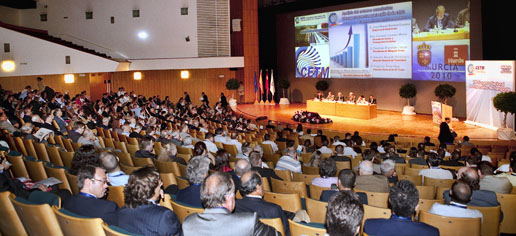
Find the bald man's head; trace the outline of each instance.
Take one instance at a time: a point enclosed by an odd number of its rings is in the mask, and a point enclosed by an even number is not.
[[[241,159],[237,161],[235,165],[235,174],[238,176],[243,176],[246,172],[250,171],[251,167],[250,163],[248,161],[244,159]]]
[[[231,176],[227,173],[218,172],[214,172],[214,173],[205,178],[201,186],[200,195],[201,200],[205,208],[212,208],[224,206],[230,211],[234,210],[230,207],[226,207],[227,204],[231,205],[230,201],[231,197],[234,204],[234,197],[235,187]]]
[[[372,175],[373,173],[373,163],[370,161],[362,161],[359,166],[359,173],[361,176],[364,175]]]
[[[459,169],[458,177],[457,178],[469,184],[472,190],[478,190],[479,188],[479,179],[478,170],[477,172],[476,168],[466,167],[462,167],[464,168]]]
[[[471,199],[472,194],[472,190],[469,184],[461,180],[457,180],[452,186],[452,190],[451,188],[450,193],[452,201],[463,204],[467,204]]]
[[[262,181],[261,177],[259,173],[255,171],[247,171],[241,178],[240,193],[245,196],[248,195],[256,195],[263,196]]]

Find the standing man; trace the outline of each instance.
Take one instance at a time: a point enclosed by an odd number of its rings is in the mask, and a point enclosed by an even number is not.
[[[209,106],[209,101],[207,96],[203,91],[202,93],[202,101],[205,102],[206,106]]]
[[[244,103],[245,88],[243,82],[240,82],[240,85],[238,89],[239,99],[240,97],[240,103]]]
[[[225,93],[221,93],[221,95],[220,99],[221,105],[223,108],[227,108],[228,104],[227,99],[224,94]]]

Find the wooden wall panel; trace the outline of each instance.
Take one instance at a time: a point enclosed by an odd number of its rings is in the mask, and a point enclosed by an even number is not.
[[[109,80],[110,78],[110,74],[112,73],[108,73],[104,72],[105,73],[90,73],[89,76],[90,92],[90,96],[92,100],[97,100],[102,98],[102,94],[106,93],[107,91],[107,86],[104,82],[105,80]]]
[[[171,101],[176,102],[182,96],[184,91],[188,91],[192,101],[195,105],[200,105],[201,92],[205,92],[209,99],[211,107],[220,97],[220,93],[223,92],[229,100],[234,91],[228,91],[225,87],[226,81],[235,77],[235,72],[226,68],[224,69],[204,69],[190,70],[190,79],[180,79],[180,70],[164,70],[142,71],[143,80],[135,81],[133,78],[134,71],[124,72],[115,72],[112,77],[113,91],[117,91],[119,87],[124,87],[126,91],[133,91],[137,94],[141,94],[147,96],[152,96],[159,95],[162,100],[167,96],[170,96]],[[220,75],[224,75],[221,79]],[[235,90],[235,98],[237,96]]]
[[[244,55],[244,75],[245,97],[245,102],[253,102],[256,96],[254,92],[254,77],[256,72],[256,74],[259,79],[259,52],[258,29],[258,0],[242,0],[243,21],[242,22],[243,29]]]
[[[59,92],[69,92],[70,96],[77,94],[85,90],[89,95],[90,93],[89,78],[88,74],[75,74],[75,83],[71,84],[64,84],[64,74],[59,74],[57,75],[41,75],[38,77],[42,77],[45,85],[50,87]],[[36,78],[39,76],[14,76],[12,77],[0,77],[0,83],[5,90],[10,90],[14,92],[18,92],[24,89],[28,84],[34,89],[38,89]]]

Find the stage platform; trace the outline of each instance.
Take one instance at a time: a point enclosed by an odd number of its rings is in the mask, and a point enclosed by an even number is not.
[[[429,136],[433,138],[437,138],[439,133],[439,127],[432,122],[432,116],[429,114],[418,114],[414,116],[403,116],[400,112],[392,111],[378,110],[376,118],[367,120],[324,115],[320,115],[325,118],[331,118],[334,123],[326,124],[312,124],[302,123],[304,128],[310,128],[313,130],[321,129],[325,131],[336,132],[349,132],[358,131],[362,134],[377,135],[382,135],[397,134],[402,137],[420,137]],[[279,122],[292,124],[291,128],[295,129],[298,123],[291,119],[295,112],[299,110],[306,110],[306,104],[274,105],[239,104],[234,109],[237,114],[241,114],[248,118],[253,119],[262,116],[266,116],[271,120]],[[468,136],[472,139],[481,140],[497,140],[496,131],[467,124],[462,119],[457,122],[452,122],[451,127],[455,129],[459,137]]]

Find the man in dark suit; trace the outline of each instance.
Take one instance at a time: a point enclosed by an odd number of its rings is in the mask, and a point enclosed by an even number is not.
[[[63,202],[63,208],[72,212],[86,217],[101,218],[109,225],[116,224],[117,220],[116,213],[118,207],[115,202],[99,199],[105,196],[107,186],[107,177],[103,168],[87,165],[80,168],[77,175],[78,183],[77,183],[80,190],[78,195],[71,196]]]
[[[188,216],[183,222],[183,231],[184,235],[208,235],[212,236],[225,235],[280,235],[275,229],[260,222],[257,213],[235,213],[231,214],[235,207],[235,201],[234,186],[230,174],[219,172],[215,172],[206,178],[203,182],[201,188],[201,199],[205,208],[204,213],[195,213]]]
[[[207,105],[205,106],[209,106],[209,101],[207,96],[203,91],[202,94],[203,102]]]
[[[374,235],[378,236],[385,235],[392,235],[407,236],[411,235],[428,236],[435,236],[439,235],[439,230],[436,228],[425,223],[413,222],[411,218],[414,213],[419,202],[419,196],[418,191],[414,184],[407,180],[403,180],[398,182],[395,186],[390,189],[389,196],[389,202],[391,205],[391,209],[393,213],[389,219],[369,219],[365,221],[364,228],[364,232],[370,235]]]
[[[221,101],[221,105],[224,109],[225,108],[228,106],[228,102],[226,97],[223,92],[222,94],[221,92],[220,103]]]
[[[73,128],[68,134],[68,138],[69,138],[73,141],[71,142],[77,143],[79,138],[81,137],[85,129],[85,124],[79,121],[78,121],[74,123]]]
[[[157,157],[157,155],[153,153],[152,152],[154,148],[154,143],[150,140],[145,140],[141,142],[141,150],[136,151],[135,156],[137,158],[151,158],[156,159]]]
[[[344,169],[340,171],[338,176],[337,187],[339,191],[333,190],[324,190],[321,195],[320,198],[321,201],[328,202],[331,197],[332,196],[338,192],[346,191],[349,192],[353,192],[353,189],[355,185],[356,180],[356,176],[354,172],[352,170],[348,169]],[[366,193],[361,192],[357,192],[357,193],[362,204],[368,204],[367,197]]]
[[[487,190],[479,190],[480,186],[479,185],[479,177],[478,172],[476,169],[468,167],[462,167],[457,173],[457,180],[461,180],[469,184],[473,192],[471,197],[471,201],[466,204],[472,206],[490,207],[499,205],[495,192]],[[451,191],[447,190],[443,193],[446,204],[449,204],[451,200],[450,192]]]
[[[283,180],[278,176],[277,176],[273,169],[267,168],[263,168],[262,165],[262,160],[261,156],[259,152],[254,151],[249,154],[249,161],[252,167],[251,170],[256,171],[263,177],[265,177],[268,179],[269,183],[271,183],[271,179],[269,178],[274,178],[278,180]]]
[[[335,155],[334,155],[330,157],[336,161],[346,162],[344,161],[346,161],[350,163],[350,167],[351,165],[351,159],[348,157],[344,155],[344,146],[342,145],[337,145],[335,148]]]
[[[205,177],[208,175],[210,162],[209,159],[202,156],[196,156],[191,159],[188,163],[187,168],[187,178],[190,184],[190,186],[186,188],[179,191],[176,196],[176,201],[193,206],[193,207],[202,208],[203,206],[200,198],[200,194],[201,184]]]
[[[445,8],[443,5],[439,5],[436,9],[436,14],[430,17],[429,18],[424,29],[427,32],[432,30],[433,29],[442,29],[453,28],[456,26],[455,25],[448,13],[445,13]]]
[[[364,191],[377,192],[382,192],[386,193],[389,192],[389,185],[388,178],[383,175],[373,175],[373,163],[370,161],[362,161],[359,166],[359,175],[356,180],[356,188]]]
[[[377,102],[376,98],[372,95],[370,95],[368,102],[371,104],[377,104]]]
[[[287,218],[284,212],[280,206],[276,204],[267,202],[263,198],[264,193],[263,190],[263,186],[261,176],[255,171],[249,171],[242,176],[241,181],[240,192],[244,197],[236,201],[235,212],[256,212],[260,218],[281,218],[286,235],[290,235],[290,232]]]

